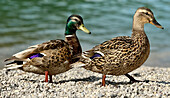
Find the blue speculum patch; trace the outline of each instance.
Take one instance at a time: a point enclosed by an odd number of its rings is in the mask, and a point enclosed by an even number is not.
[[[91,57],[89,58],[92,59],[96,57],[101,57],[101,55],[97,53],[96,53]]]
[[[35,58],[36,57],[41,57],[45,56],[39,53],[38,53],[36,54],[35,54],[29,57],[31,59]]]

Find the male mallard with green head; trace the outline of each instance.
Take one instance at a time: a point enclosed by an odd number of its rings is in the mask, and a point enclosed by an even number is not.
[[[131,37],[127,36],[122,36],[116,37],[110,40],[106,41],[101,44],[96,46],[90,50],[83,52],[82,56],[80,60],[80,63],[83,63],[83,67],[88,70],[104,74],[103,75],[102,82],[102,86],[105,86],[105,81],[106,75],[114,75],[118,76],[119,75],[123,75],[127,76],[130,80],[132,82],[138,82],[133,77],[128,74],[130,72],[136,69],[142,65],[147,59],[149,55],[150,51],[150,46],[148,38],[144,31],[144,24],[149,23],[156,26],[157,27],[163,29],[163,28],[155,19],[152,11],[149,9],[145,7],[139,7],[133,17],[133,24],[132,33]]]
[[[71,15],[68,19],[67,21],[65,33],[65,40],[53,40],[40,44],[32,46],[25,50],[15,54],[10,58],[9,58],[4,61],[9,61],[11,62],[6,65],[7,69],[20,69],[27,72],[30,72],[38,74],[45,74],[45,82],[48,82],[48,75],[50,76],[50,80],[49,82],[52,82],[52,75],[54,75],[62,73],[72,68],[71,65],[73,63],[77,60],[75,59],[73,59],[75,55],[83,53],[78,39],[76,35],[76,31],[79,30],[81,30],[85,32],[90,34],[91,32],[85,28],[82,17],[78,15]]]

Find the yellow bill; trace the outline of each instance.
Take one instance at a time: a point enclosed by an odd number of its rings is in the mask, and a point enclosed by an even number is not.
[[[79,29],[89,34],[91,34],[91,32],[83,25],[85,24],[81,24],[78,29]]]

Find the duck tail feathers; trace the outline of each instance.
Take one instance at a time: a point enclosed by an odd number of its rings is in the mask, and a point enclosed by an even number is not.
[[[4,67],[8,70],[17,69],[24,67],[23,66],[23,61],[14,61],[12,62],[7,63]]]
[[[73,68],[83,67],[87,64],[84,64],[84,63],[80,61],[80,63],[78,60],[78,62],[71,64],[72,69]]]
[[[5,67],[7,70],[11,70],[18,69],[22,67],[23,67],[23,65],[11,64],[10,65],[6,65]]]

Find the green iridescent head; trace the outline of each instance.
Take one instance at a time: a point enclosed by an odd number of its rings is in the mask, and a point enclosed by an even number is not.
[[[82,17],[78,15],[72,15],[68,18],[66,26],[66,30],[65,35],[71,35],[75,33],[77,29],[78,30],[81,30],[89,34],[91,34],[91,32],[84,26]]]

